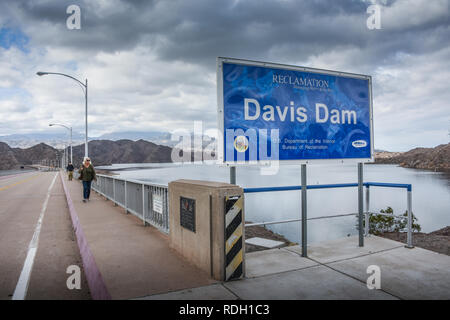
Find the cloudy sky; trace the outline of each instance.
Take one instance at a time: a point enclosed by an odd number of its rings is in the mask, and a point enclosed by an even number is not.
[[[181,128],[192,130],[195,119],[203,121],[205,129],[216,127],[217,106],[216,89],[216,58],[220,56],[272,62],[373,75],[375,148],[396,151],[404,151],[419,146],[430,147],[449,142],[450,116],[450,41],[449,0],[345,1],[301,0],[167,0],[161,1],[129,0],[69,0],[8,0],[0,2],[0,135],[48,131],[48,122],[57,121],[72,124],[75,131],[84,132],[84,97],[81,88],[71,79],[55,76],[37,77],[36,72],[40,70],[67,73],[81,80],[89,79],[89,113],[90,135],[94,136],[113,131],[171,131]],[[68,30],[66,23],[68,6],[74,4],[81,8],[81,30]],[[381,29],[367,28],[367,9],[373,2],[380,5]]]

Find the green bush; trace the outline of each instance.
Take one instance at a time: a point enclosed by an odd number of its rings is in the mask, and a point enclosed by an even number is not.
[[[376,235],[379,235],[385,232],[407,232],[407,223],[408,219],[406,210],[400,217],[395,217],[393,209],[391,207],[387,207],[387,209],[380,210],[380,213],[387,214],[392,216],[381,215],[371,214],[369,220],[369,233]],[[421,232],[421,226],[415,222],[419,219],[417,219],[412,212],[412,232]],[[365,224],[365,216],[364,214],[364,226]]]

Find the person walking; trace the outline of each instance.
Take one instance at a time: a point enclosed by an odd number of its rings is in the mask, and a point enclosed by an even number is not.
[[[89,201],[92,180],[97,180],[96,178],[96,174],[93,166],[89,157],[85,157],[82,165],[78,171],[80,175],[78,179],[82,180],[83,186],[83,202],[85,202]]]
[[[73,177],[74,166],[73,166],[71,162],[69,162],[68,167],[67,165],[66,169],[68,172],[68,180],[71,181],[72,181]]]

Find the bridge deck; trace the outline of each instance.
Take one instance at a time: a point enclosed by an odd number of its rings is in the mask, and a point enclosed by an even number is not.
[[[84,276],[81,277],[81,290],[69,290],[66,285],[66,281],[69,275],[65,272],[69,265],[81,265],[81,260],[77,244],[75,240],[63,190],[61,180],[56,178],[57,172],[34,172],[17,173],[0,177],[0,299],[4,300],[12,298],[15,292],[24,294],[24,299],[91,299]],[[28,279],[26,287],[21,291],[18,283],[21,276]],[[31,241],[36,233],[41,214],[43,218],[39,228],[38,242]],[[34,250],[29,250],[32,242],[35,249],[34,259],[30,259]],[[24,262],[29,257],[27,266]],[[43,206],[48,198],[47,205]]]
[[[301,257],[301,247],[295,246],[250,253],[246,255],[246,279],[224,283],[213,281],[204,273],[169,248],[167,236],[152,227],[144,227],[142,221],[93,192],[89,203],[82,203],[81,184],[77,181],[68,182],[66,177],[53,172],[36,172],[1,178],[0,184],[0,299],[10,299],[17,285],[41,212],[45,213],[40,231],[39,244],[32,268],[26,299],[90,299],[84,275],[82,281],[82,290],[68,290],[66,286],[66,267],[72,264],[81,265],[80,253],[85,258],[86,276],[95,276],[95,271],[99,272],[94,287],[90,288],[91,295],[95,298],[95,291],[102,285],[112,299],[350,299],[450,299],[450,257],[419,248],[407,249],[401,243],[373,236],[367,237],[363,248],[358,247],[358,240],[353,237],[309,245],[309,258]],[[381,290],[368,290],[366,283],[368,277],[367,268],[372,265],[379,266],[381,273]],[[71,222],[75,224],[75,234],[83,239],[77,245]],[[49,201],[44,209],[46,196]]]

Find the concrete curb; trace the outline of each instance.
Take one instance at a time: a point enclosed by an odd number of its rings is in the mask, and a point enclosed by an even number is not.
[[[79,222],[78,215],[73,204],[72,200],[64,180],[64,176],[60,173],[61,179],[66,197],[74,230],[76,235],[78,247],[80,252],[86,277],[90,291],[91,297],[96,300],[112,300],[111,296],[108,291],[100,272],[95,262],[94,256],[90,250],[82,228]]]

